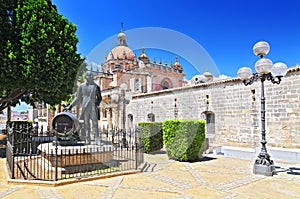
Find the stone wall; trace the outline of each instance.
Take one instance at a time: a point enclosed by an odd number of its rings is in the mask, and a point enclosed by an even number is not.
[[[155,116],[155,121],[162,121],[175,118],[182,119],[208,119],[207,124],[207,137],[209,138],[211,146],[232,146],[253,148],[260,146],[261,134],[260,128],[261,124],[260,111],[261,82],[256,82],[249,86],[245,86],[238,78],[222,80],[213,82],[200,84],[196,86],[171,89],[156,92],[134,95],[130,103],[127,107],[126,114],[133,114],[133,123],[136,124],[141,121],[148,121],[148,114],[153,113]],[[266,139],[269,146],[287,148],[300,148],[300,67],[295,67],[290,69],[288,75],[282,80],[281,84],[273,84],[267,80],[265,83],[266,111]]]

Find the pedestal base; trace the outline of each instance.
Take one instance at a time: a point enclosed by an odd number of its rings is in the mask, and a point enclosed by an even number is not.
[[[95,168],[101,168],[109,164],[108,163],[113,161],[113,157],[114,149],[112,145],[105,145],[101,146],[95,145],[71,146],[57,146],[57,148],[50,143],[45,143],[38,146],[38,148],[41,152],[41,156],[47,160],[52,167],[56,166],[64,171],[63,173],[73,173],[86,171],[95,170]]]
[[[274,176],[272,175],[276,174],[275,167],[274,165],[270,165],[270,166],[254,163],[253,168],[253,173],[255,174],[259,174],[267,176]]]
[[[59,146],[76,146],[77,144],[77,139],[75,137],[71,136],[67,137],[58,137],[58,138],[56,141],[54,138],[53,142],[53,146],[55,146],[57,144]]]

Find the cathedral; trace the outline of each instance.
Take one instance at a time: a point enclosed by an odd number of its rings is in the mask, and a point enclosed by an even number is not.
[[[101,70],[102,71],[95,76],[96,82],[98,82],[101,89],[103,98],[100,109],[100,126],[103,128],[122,128],[122,122],[123,116],[119,114],[120,110],[124,108],[121,102],[123,96],[121,90],[120,85],[126,85],[125,92],[132,95],[159,91],[173,88],[182,87],[189,83],[185,79],[183,68],[179,61],[177,56],[175,57],[175,61],[169,65],[167,63],[163,64],[161,60],[157,62],[155,57],[151,62],[143,47],[141,53],[138,57],[128,46],[126,34],[124,32],[123,25],[122,23],[120,32],[117,36],[117,45],[109,52],[105,58],[105,63],[102,64]]]
[[[101,75],[101,84],[102,90],[112,89],[118,86],[123,83],[127,84],[130,92],[137,93],[143,93],[162,90],[172,88],[185,86],[186,82],[184,76],[182,65],[178,62],[178,57],[175,57],[175,62],[169,65],[163,64],[161,60],[158,63],[155,58],[152,63],[147,55],[143,47],[141,54],[137,57],[132,50],[128,47],[127,43],[127,39],[122,26],[121,25],[121,30],[117,37],[118,41],[117,45],[109,52],[105,58],[105,62],[102,66],[103,73]]]

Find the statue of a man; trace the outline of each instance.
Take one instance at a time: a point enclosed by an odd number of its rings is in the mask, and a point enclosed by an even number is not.
[[[84,120],[84,130],[86,138],[86,144],[90,144],[91,143],[90,128],[90,119],[92,122],[92,131],[94,134],[94,136],[96,144],[100,145],[100,142],[98,126],[98,107],[102,99],[100,87],[93,81],[93,77],[92,72],[88,71],[86,73],[86,82],[81,84],[78,89],[76,98],[72,101],[70,105],[65,108],[64,110],[70,110],[71,108],[79,103],[81,103],[82,107],[81,117],[79,118]]]

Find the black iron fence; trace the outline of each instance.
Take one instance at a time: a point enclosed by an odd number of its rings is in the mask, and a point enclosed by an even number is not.
[[[100,146],[95,143],[86,144],[82,141],[77,141],[72,145],[58,143],[58,136],[49,136],[53,133],[46,133],[42,136],[37,134],[31,123],[23,123],[11,123],[7,125],[8,133],[8,138],[6,152],[7,163],[10,171],[10,175],[12,179],[42,180],[49,181],[55,181],[63,179],[76,178],[80,178],[95,175],[100,175],[109,173],[133,170],[138,170],[140,165],[144,162],[144,155],[142,147],[139,142],[139,135],[138,131],[133,129],[125,131],[121,130],[108,130],[104,129],[100,130],[101,142]]]

